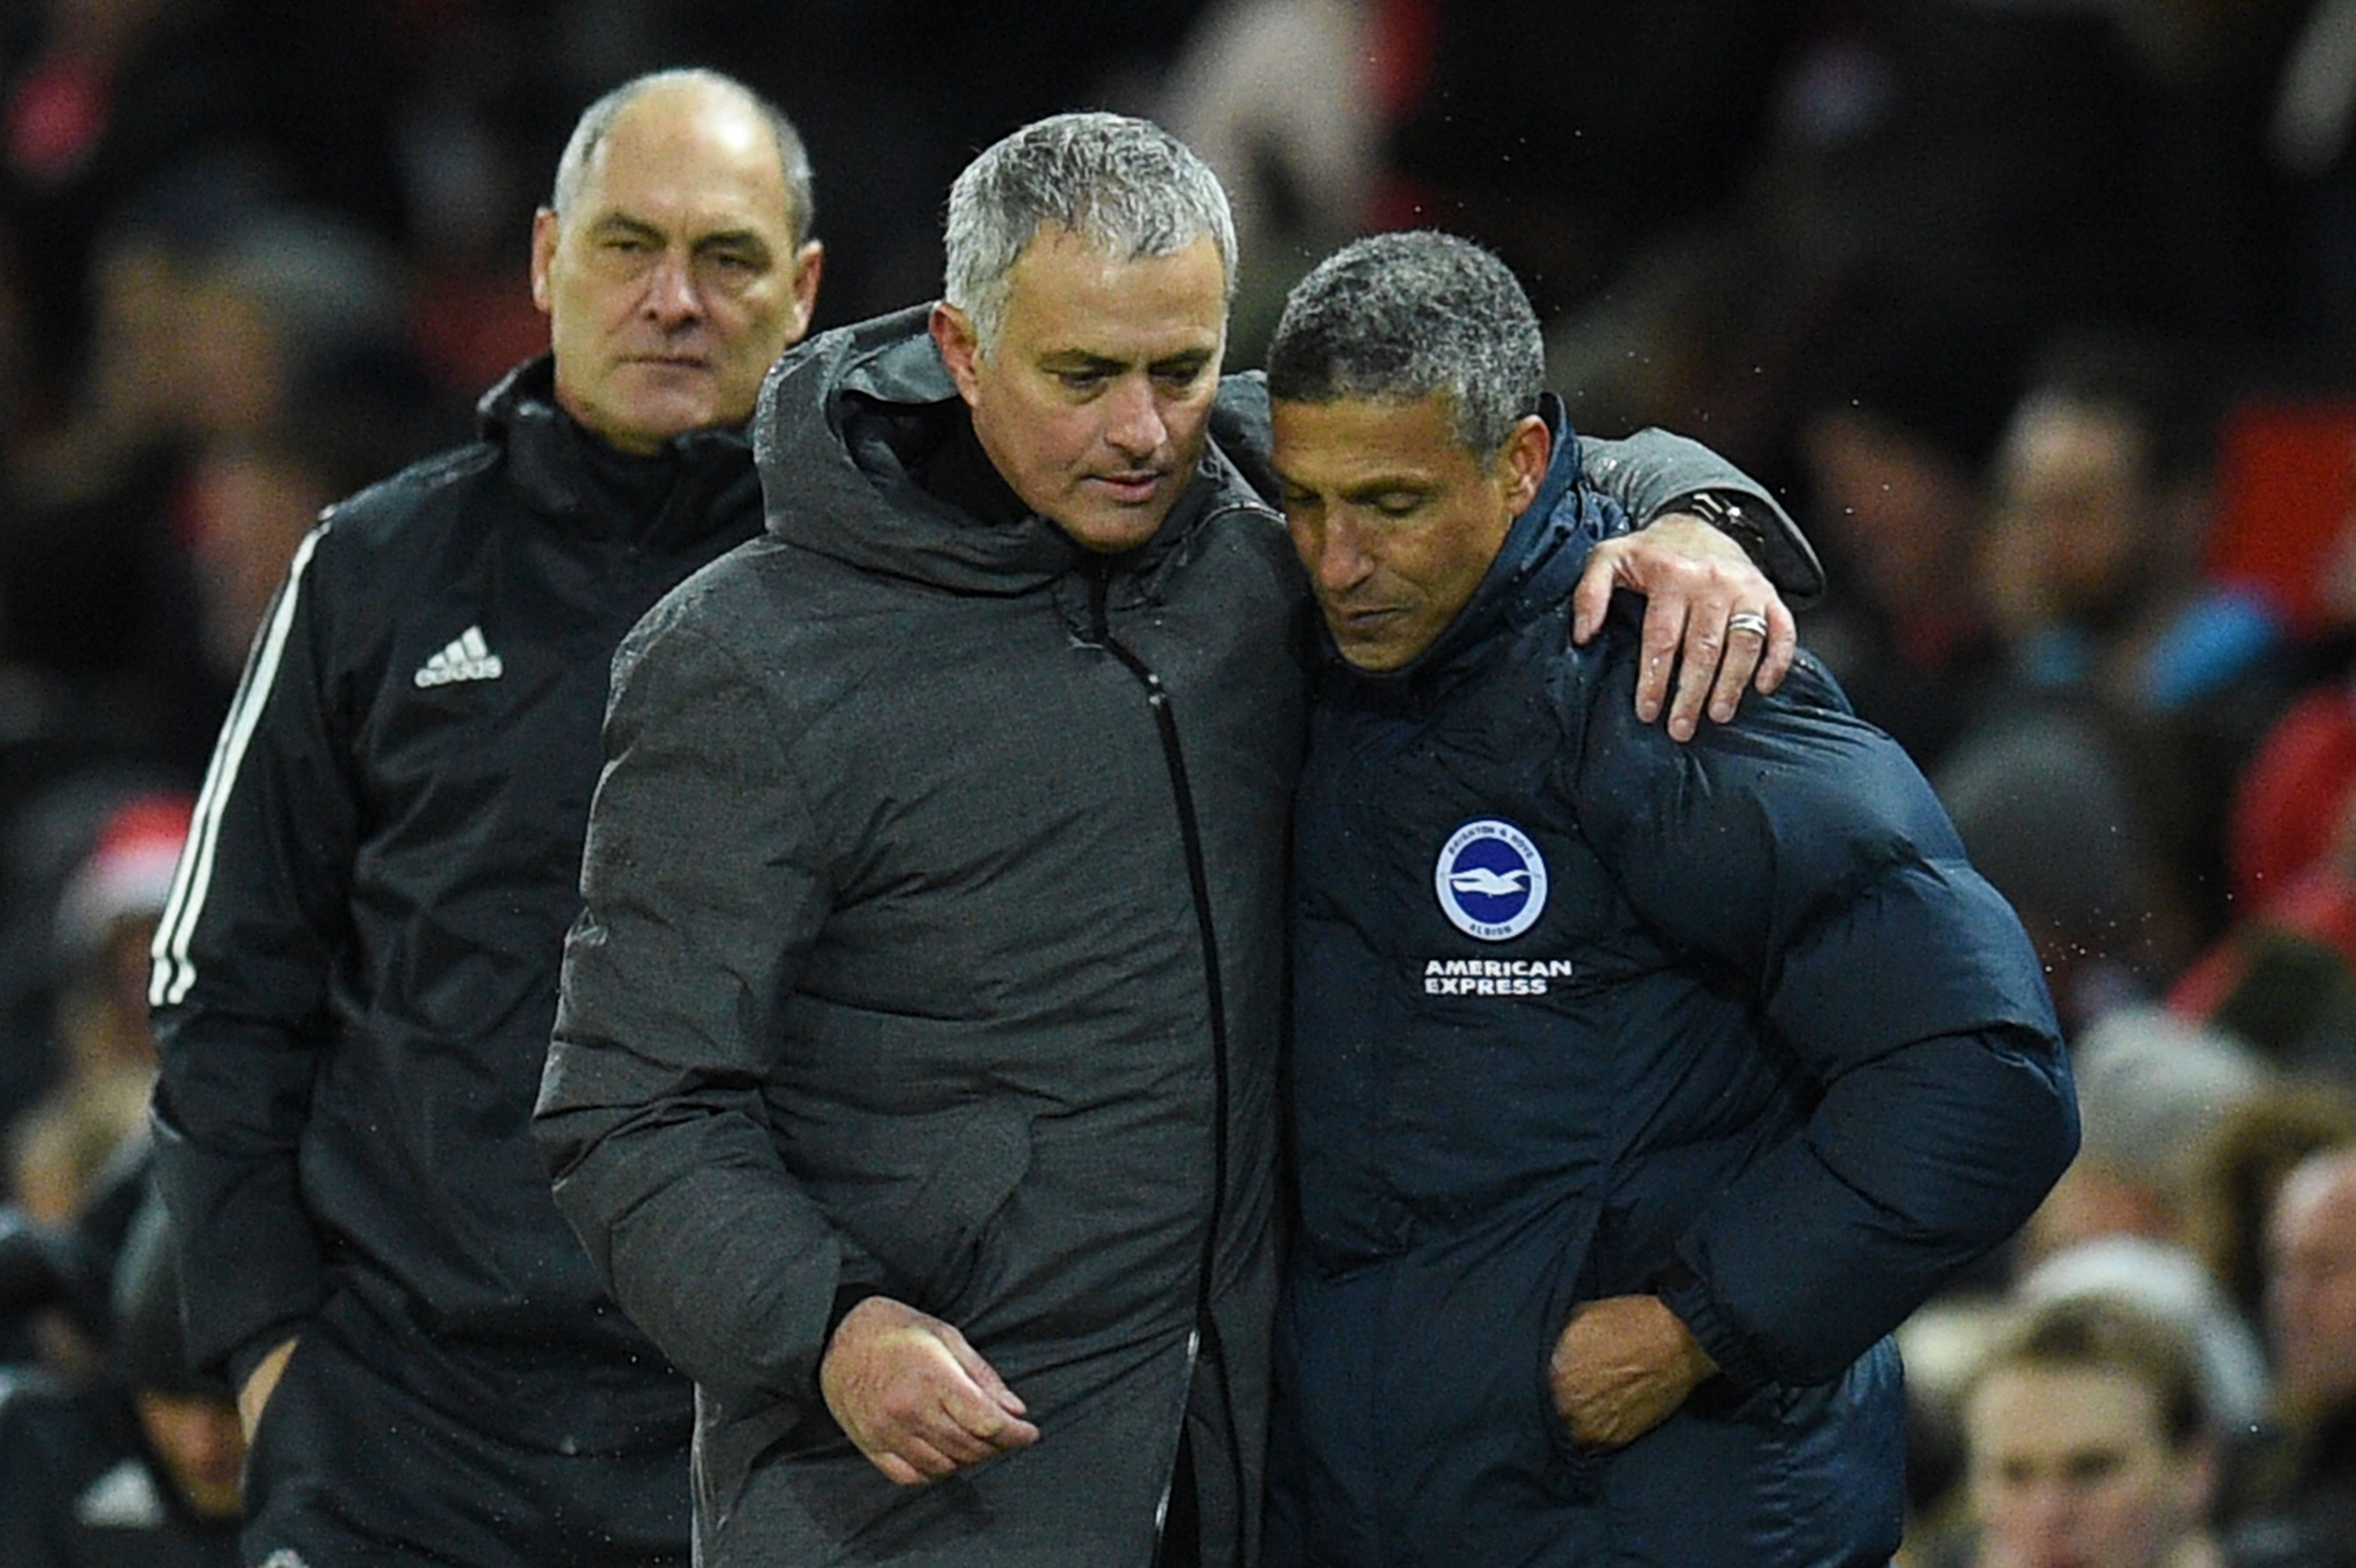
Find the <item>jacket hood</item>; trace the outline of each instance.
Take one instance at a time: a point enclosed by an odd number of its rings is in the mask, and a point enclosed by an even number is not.
[[[1050,520],[1033,512],[1006,525],[982,522],[926,490],[914,475],[969,417],[928,329],[929,305],[919,305],[823,334],[783,357],[766,379],[754,420],[754,448],[764,487],[769,533],[856,567],[965,592],[1011,595],[1031,591],[1088,562],[1092,556]],[[1152,539],[1129,559],[1143,573],[1167,557],[1205,517],[1223,485],[1243,475],[1220,445],[1265,424],[1265,396],[1237,378],[1224,386],[1199,470]]]
[[[1323,638],[1332,666],[1371,688],[1403,693],[1418,689],[1471,661],[1494,631],[1522,624],[1570,593],[1594,545],[1627,528],[1626,517],[1616,502],[1582,485],[1580,444],[1558,396],[1543,393],[1540,410],[1553,433],[1553,453],[1537,495],[1513,523],[1483,580],[1458,615],[1430,646],[1404,666],[1389,671],[1362,671],[1342,660],[1328,634]]]

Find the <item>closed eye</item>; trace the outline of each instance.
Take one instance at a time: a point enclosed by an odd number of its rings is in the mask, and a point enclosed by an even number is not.
[[[1151,368],[1151,373],[1155,380],[1169,389],[1181,390],[1192,387],[1200,381],[1210,366],[1209,357],[1190,355],[1173,360],[1156,362]]]

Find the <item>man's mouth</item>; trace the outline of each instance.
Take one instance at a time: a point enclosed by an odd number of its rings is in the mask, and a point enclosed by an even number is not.
[[[1400,606],[1388,604],[1339,603],[1328,603],[1326,610],[1329,620],[1337,625],[1357,630],[1376,627],[1403,612]]]
[[[1108,489],[1118,502],[1129,505],[1143,505],[1154,497],[1165,475],[1161,471],[1146,471],[1140,473],[1104,475],[1093,476],[1096,483]]]
[[[1362,603],[1344,606],[1326,606],[1326,619],[1337,641],[1349,645],[1383,645],[1398,636],[1409,623],[1412,607],[1397,603]]]

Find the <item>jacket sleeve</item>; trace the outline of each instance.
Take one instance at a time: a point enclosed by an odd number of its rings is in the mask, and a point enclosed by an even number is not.
[[[1581,473],[1586,482],[1617,502],[1639,528],[1673,511],[1695,511],[1738,539],[1787,602],[1801,607],[1819,600],[1826,583],[1817,555],[1804,533],[1775,499],[1744,473],[1705,444],[1656,428],[1647,428],[1619,441],[1580,436]],[[1732,517],[1724,506],[1697,507],[1697,496],[1740,504]]]
[[[762,688],[729,653],[664,605],[618,651],[605,732],[607,764],[592,807],[582,878],[584,908],[566,943],[559,1010],[533,1124],[557,1200],[620,1306],[699,1384],[793,1400],[810,1396],[838,1292],[877,1283],[860,1255],[797,1183],[776,1149],[763,1093],[776,1065],[774,1018],[829,910],[830,879]]]
[[[150,987],[161,1065],[152,1110],[157,1175],[178,1239],[190,1361],[238,1376],[323,1302],[322,1246],[301,1195],[297,1160],[320,1056],[330,1038],[327,1000],[332,970],[348,923],[348,877],[355,851],[357,800],[331,711],[326,625],[315,563],[327,525],[304,540],[263,622],[219,738],[154,944]]]
[[[2076,1151],[2074,1097],[2040,963],[2013,911],[1971,867],[1945,814],[1902,749],[1853,716],[1821,667],[1804,658],[1787,689],[1684,749],[1629,716],[1633,661],[1621,654],[1588,699],[1569,785],[1586,831],[1639,914],[1714,973],[1731,974],[1752,997],[1767,1047],[1790,1050],[1814,1084],[1814,1106],[1799,1133],[1762,1155],[1701,1209],[1660,1292],[1735,1383],[1826,1381],[1897,1325],[1960,1266],[2007,1238],[2039,1203]]]

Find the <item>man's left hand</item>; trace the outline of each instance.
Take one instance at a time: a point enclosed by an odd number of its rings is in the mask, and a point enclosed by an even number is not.
[[[1763,693],[1773,691],[1790,669],[1796,649],[1796,628],[1790,612],[1771,583],[1734,540],[1697,516],[1673,512],[1641,530],[1596,546],[1572,597],[1574,642],[1585,644],[1601,625],[1614,589],[1633,589],[1647,600],[1634,710],[1646,724],[1660,718],[1673,665],[1676,667],[1676,692],[1668,707],[1667,730],[1679,741],[1692,738],[1705,706],[1716,723],[1732,720],[1746,684]]]
[[[1607,1297],[1576,1307],[1558,1340],[1549,1362],[1549,1382],[1555,1405],[1576,1444],[1603,1451],[1623,1446],[1668,1418],[1717,1368],[1680,1318],[1655,1296]]]

